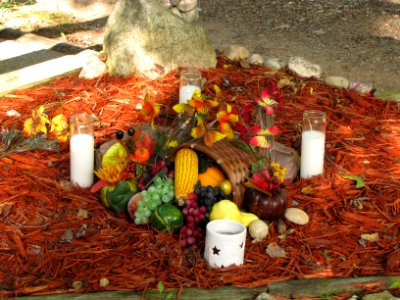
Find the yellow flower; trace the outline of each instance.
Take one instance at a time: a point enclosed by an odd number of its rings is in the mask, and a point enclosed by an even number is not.
[[[44,112],[44,105],[32,110],[32,117],[24,121],[24,134],[28,136],[32,136],[37,135],[41,133],[45,134],[47,133],[47,129],[46,125],[51,123],[47,116]]]
[[[64,115],[60,114],[52,118],[50,132],[54,133],[57,137],[59,141],[63,141],[65,142],[68,140],[69,136],[68,120],[67,119]]]
[[[273,169],[273,175],[278,178],[280,182],[283,182],[285,177],[286,170],[287,170],[286,168],[282,168],[279,163],[275,162],[271,162],[271,166]]]
[[[113,185],[115,184],[122,179],[122,175],[124,170],[125,170],[125,163],[120,163],[118,164],[112,164],[104,166],[100,169],[94,171],[97,177],[101,178],[100,179]]]

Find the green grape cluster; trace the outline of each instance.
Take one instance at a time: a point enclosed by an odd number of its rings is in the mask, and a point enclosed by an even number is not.
[[[174,198],[174,191],[173,180],[164,176],[157,175],[153,180],[150,186],[145,190],[141,191],[142,198],[137,205],[138,207],[135,213],[135,218],[134,220],[135,224],[140,225],[148,224],[152,211],[156,210],[162,203],[166,203],[171,202]]]

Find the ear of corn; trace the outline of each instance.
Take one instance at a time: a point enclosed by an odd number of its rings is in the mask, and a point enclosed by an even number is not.
[[[178,150],[175,157],[174,183],[175,195],[177,204],[181,206],[185,204],[187,195],[195,191],[195,186],[198,180],[198,158],[197,153],[193,150],[189,148],[183,148]]]

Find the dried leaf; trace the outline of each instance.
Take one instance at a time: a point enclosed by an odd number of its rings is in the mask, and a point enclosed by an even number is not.
[[[10,214],[12,209],[12,205],[6,204],[5,204],[0,207],[0,215],[1,215],[5,218]]]
[[[314,191],[313,187],[309,185],[310,186],[307,186],[303,188],[302,187],[301,193],[305,195],[310,195],[314,193]]]
[[[280,246],[275,243],[271,243],[267,246],[266,253],[271,257],[278,257],[285,258],[287,257],[285,251]]]
[[[371,234],[361,234],[361,238],[366,241],[375,242],[379,241],[380,239],[379,234],[377,233],[373,233]]]
[[[84,209],[79,209],[77,215],[78,218],[84,218],[84,219],[88,218],[88,211]]]

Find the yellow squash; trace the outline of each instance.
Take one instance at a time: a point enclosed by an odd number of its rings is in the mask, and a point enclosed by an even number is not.
[[[195,191],[195,186],[198,180],[198,158],[197,153],[193,150],[189,148],[183,148],[178,150],[175,157],[174,183],[175,195],[177,202],[178,206],[182,206],[185,204],[187,195]]]

